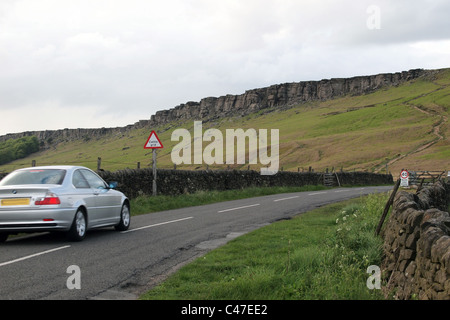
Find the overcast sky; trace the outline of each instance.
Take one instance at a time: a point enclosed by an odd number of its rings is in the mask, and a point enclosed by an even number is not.
[[[36,130],[75,128],[94,128],[124,126],[148,118],[157,111],[171,108],[188,101],[199,101],[204,97],[243,93],[247,90],[280,83],[395,72],[418,68],[432,69],[450,67],[450,1],[445,0],[246,0],[24,0],[0,0],[0,134]]]

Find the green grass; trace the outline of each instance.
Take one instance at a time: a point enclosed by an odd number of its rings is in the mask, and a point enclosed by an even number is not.
[[[136,215],[167,210],[176,209],[185,207],[196,206],[220,202],[268,195],[275,194],[296,192],[309,191],[314,191],[326,189],[324,186],[319,185],[317,186],[290,187],[282,187],[248,188],[236,190],[218,191],[201,191],[191,194],[186,194],[174,196],[156,195],[158,196],[139,196],[131,201],[132,214]]]
[[[382,240],[373,234],[387,198],[387,194],[378,194],[326,206],[296,217],[290,220],[277,222],[235,239],[187,265],[171,276],[164,282],[140,297],[144,300],[169,299],[217,300],[221,299],[240,300],[255,300],[364,299],[384,299],[380,290],[367,289],[366,282],[369,276],[366,272],[368,265],[380,265]]]

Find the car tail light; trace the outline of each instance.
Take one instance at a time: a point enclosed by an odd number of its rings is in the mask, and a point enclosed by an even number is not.
[[[36,198],[35,205],[57,205],[61,203],[59,197],[56,195],[52,193],[47,193],[45,197]]]

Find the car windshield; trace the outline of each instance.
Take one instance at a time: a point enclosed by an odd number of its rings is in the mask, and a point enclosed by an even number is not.
[[[20,185],[35,184],[62,184],[67,170],[57,169],[31,169],[29,170],[25,170],[17,171],[13,172],[7,176],[0,182],[0,186]]]

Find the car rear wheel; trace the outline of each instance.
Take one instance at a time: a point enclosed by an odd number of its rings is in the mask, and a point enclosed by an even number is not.
[[[130,218],[131,218],[129,205],[126,202],[122,207],[121,211],[120,220],[119,224],[115,226],[115,229],[119,231],[124,231],[128,229],[130,225]]]
[[[75,241],[80,241],[84,239],[86,235],[87,226],[85,214],[84,214],[83,210],[79,209],[78,210],[75,215],[72,225],[68,233],[68,236],[70,240]]]

